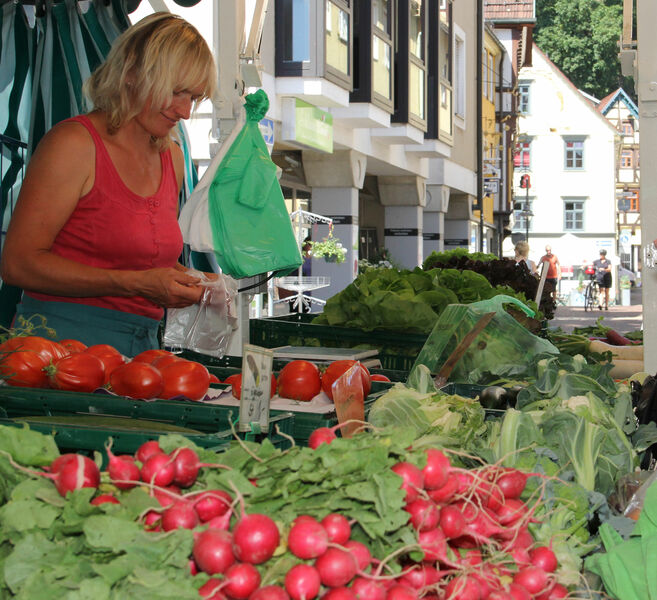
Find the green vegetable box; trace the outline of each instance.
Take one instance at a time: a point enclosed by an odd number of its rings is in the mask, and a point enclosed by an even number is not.
[[[0,414],[4,419],[4,424],[19,424],[28,421],[31,428],[47,433],[53,433],[61,448],[67,450],[102,450],[105,442],[109,437],[113,437],[115,452],[133,453],[142,442],[167,433],[179,433],[193,439],[196,444],[205,448],[218,448],[226,445],[233,437],[231,423],[236,424],[238,409],[231,407],[214,406],[197,402],[170,400],[142,401],[104,393],[86,393],[6,386],[0,388]],[[258,436],[247,434],[239,434],[255,441],[267,436],[276,446],[285,447],[290,445],[289,437],[293,434],[294,418],[293,413],[280,411],[271,414],[271,426],[269,432]]]

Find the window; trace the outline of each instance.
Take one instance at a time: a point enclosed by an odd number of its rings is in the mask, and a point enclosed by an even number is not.
[[[515,232],[524,232],[532,230],[532,213],[533,197],[520,199],[516,199],[514,206],[514,223],[512,231]]]
[[[633,154],[632,150],[622,150],[621,155],[620,164],[621,168],[632,168],[633,164]]]
[[[454,62],[455,72],[454,74],[455,114],[462,118],[465,118],[466,110],[466,97],[465,54],[466,48],[464,38],[455,36],[454,51]]]
[[[529,169],[531,165],[530,160],[530,155],[531,141],[527,140],[522,140],[517,143],[517,151],[514,157],[514,167],[519,168]]]
[[[630,212],[640,212],[639,191],[632,191],[629,197],[630,202],[629,207]]]
[[[567,200],[564,201],[564,230],[569,231],[582,231],[584,227],[584,200]]]
[[[574,170],[583,169],[584,147],[584,140],[565,140],[565,169],[570,170]]]
[[[528,114],[529,112],[530,82],[519,82],[518,87],[518,112],[521,114]]]
[[[326,19],[325,23],[326,51],[326,65],[335,69],[346,76],[350,74],[350,49],[349,45],[350,33],[350,17],[347,7],[340,6],[337,2],[326,0]]]
[[[634,133],[633,121],[629,120],[625,121],[623,121],[621,125],[621,130],[624,136],[632,136]]]
[[[487,77],[488,97],[491,102],[494,102],[494,97],[495,69],[494,65],[495,59],[494,55],[490,52],[488,52],[488,73]]]

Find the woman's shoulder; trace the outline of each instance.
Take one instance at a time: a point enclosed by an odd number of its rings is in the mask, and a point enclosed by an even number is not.
[[[69,119],[61,122],[52,127],[46,134],[39,145],[48,145],[60,152],[70,152],[69,156],[80,156],[80,152],[87,152],[94,147],[94,140],[89,131],[81,122]]]

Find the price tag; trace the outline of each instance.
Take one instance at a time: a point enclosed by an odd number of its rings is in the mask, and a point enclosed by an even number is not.
[[[242,432],[249,432],[256,433],[267,432],[269,428],[270,401],[273,358],[273,350],[245,344],[243,350],[242,382],[238,430]]]
[[[365,420],[364,407],[364,392],[361,377],[361,368],[359,364],[356,364],[351,367],[334,382],[332,388],[333,398],[339,423],[342,424],[353,420],[361,422]],[[350,438],[353,434],[362,424],[355,422],[348,424],[341,428],[341,435],[345,438]]]

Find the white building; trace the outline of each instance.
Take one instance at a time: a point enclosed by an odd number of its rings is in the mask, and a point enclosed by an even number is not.
[[[619,138],[616,129],[549,59],[534,45],[532,66],[521,69],[518,80],[520,111],[515,169],[515,220],[513,242],[525,238],[528,229],[532,260],[537,260],[542,256],[546,245],[550,245],[562,264],[563,277],[561,293],[567,292],[578,281],[582,266],[598,258],[600,250],[604,248],[613,264],[618,265],[616,238],[615,161]],[[521,189],[520,182],[522,175],[528,175],[530,187]],[[534,216],[522,214],[528,209]]]

